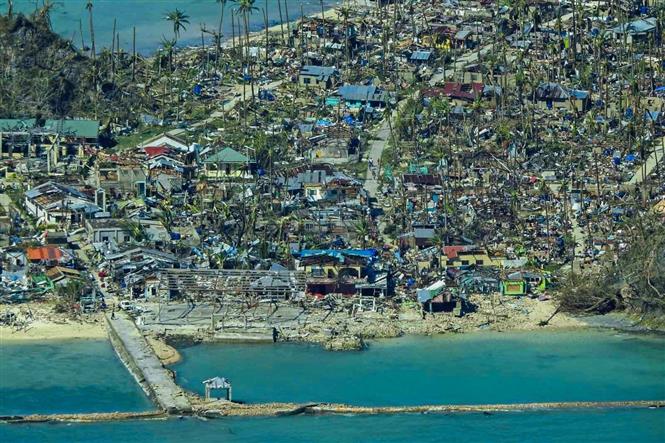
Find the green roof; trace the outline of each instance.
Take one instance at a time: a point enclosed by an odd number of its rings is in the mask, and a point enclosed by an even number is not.
[[[250,158],[242,154],[231,148],[228,147],[212,155],[205,160],[205,163],[240,163],[244,164],[250,162]]]
[[[34,127],[35,123],[35,119],[0,119],[0,131],[5,132],[19,131],[25,129]]]
[[[80,137],[91,139],[98,139],[99,127],[99,122],[94,120],[46,120],[43,132],[50,133],[59,133],[63,135],[73,135]],[[36,119],[0,119],[0,132],[24,131],[35,127]]]

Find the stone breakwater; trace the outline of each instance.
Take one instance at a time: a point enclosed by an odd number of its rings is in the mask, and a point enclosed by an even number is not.
[[[206,402],[199,398],[192,398],[192,404],[194,405],[193,414],[199,417],[212,419],[216,418],[240,416],[246,417],[286,416],[303,414],[320,415],[325,414],[380,415],[405,414],[439,414],[462,413],[500,413],[525,411],[605,409],[648,408],[665,408],[665,400],[643,401],[589,402],[558,402],[536,403],[468,405],[432,405],[410,406],[374,407],[355,406],[339,404],[317,403],[301,405],[289,403],[241,404],[223,401]],[[0,417],[0,422],[11,423],[76,422],[90,422],[167,419],[169,415],[164,412],[68,414],[13,416]]]
[[[505,404],[465,405],[433,405],[386,407],[374,407],[352,406],[332,404],[324,404],[308,407],[305,412],[315,414],[357,414],[372,415],[385,414],[424,413],[498,412],[548,410],[603,409],[630,408],[665,408],[665,400],[656,401],[627,401],[605,402],[556,402]]]
[[[5,423],[13,423],[17,424],[24,423],[54,423],[58,422],[73,423],[113,422],[114,421],[139,420],[150,420],[167,419],[169,415],[161,411],[152,411],[148,412],[134,412],[128,413],[122,412],[100,413],[61,414],[34,414],[22,416],[0,416],[0,422]]]

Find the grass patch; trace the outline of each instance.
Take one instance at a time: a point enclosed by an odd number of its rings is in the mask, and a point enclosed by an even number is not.
[[[367,172],[367,161],[362,161],[360,162],[352,163],[342,166],[349,174],[358,178],[362,180],[366,178]]]
[[[145,140],[150,138],[162,134],[160,133],[168,132],[169,129],[161,127],[149,127],[127,136],[120,136],[116,138],[117,144],[113,149],[113,151],[121,151],[125,150],[129,148],[133,148]]]

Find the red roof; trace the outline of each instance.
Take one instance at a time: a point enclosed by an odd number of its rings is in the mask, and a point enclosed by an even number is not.
[[[60,260],[64,255],[61,249],[55,246],[45,246],[43,247],[28,248],[26,252],[27,252],[27,256],[30,261],[49,261]]]
[[[458,257],[459,252],[464,252],[467,247],[463,245],[458,245],[456,246],[444,246],[443,248],[445,256],[449,259],[454,259]]]
[[[434,97],[444,95],[453,98],[473,101],[478,95],[482,94],[484,87],[483,83],[474,83],[464,84],[457,82],[446,82],[442,88],[429,88],[422,92],[425,97]]]
[[[144,152],[145,152],[148,158],[156,157],[157,156],[166,154],[170,152],[170,148],[163,146],[150,146],[144,148]]]
[[[428,98],[439,97],[444,94],[444,92],[443,88],[434,87],[432,88],[426,88],[421,91],[422,96]]]

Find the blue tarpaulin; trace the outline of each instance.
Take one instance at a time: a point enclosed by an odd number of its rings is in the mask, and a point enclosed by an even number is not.
[[[262,89],[260,90],[259,91],[259,99],[262,100],[273,101],[275,100],[275,96],[271,91]]]

